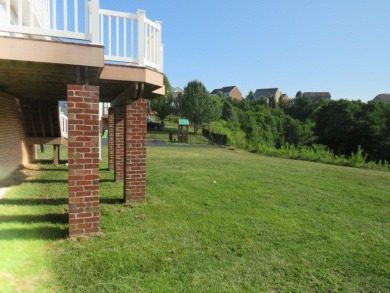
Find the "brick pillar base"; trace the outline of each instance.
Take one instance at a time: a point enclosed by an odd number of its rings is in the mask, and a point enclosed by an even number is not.
[[[146,199],[146,146],[147,124],[147,99],[140,99],[126,106],[125,133],[125,167],[124,190],[124,200],[126,203],[133,202],[144,202]]]
[[[94,86],[72,85],[68,85],[67,96],[68,94],[68,128],[69,132],[68,147],[68,180],[69,202],[69,236],[79,236],[99,232],[100,228],[99,197],[99,103],[99,87]]]
[[[108,113],[108,166],[109,170],[113,171],[115,168],[115,123],[114,118],[115,120],[114,110],[113,108],[109,108]]]
[[[115,182],[124,181],[124,130],[125,110],[124,106],[116,106],[114,109],[114,118],[115,130],[114,141],[115,149],[114,153],[115,159],[114,157],[115,167]]]

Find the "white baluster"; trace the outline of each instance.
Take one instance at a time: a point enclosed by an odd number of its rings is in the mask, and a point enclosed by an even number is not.
[[[161,64],[162,52],[161,48],[162,44],[162,22],[160,21],[156,21],[157,27],[155,50],[156,50],[156,59],[155,61],[157,68],[161,70]]]
[[[22,23],[23,17],[22,0],[18,0],[18,16],[17,14],[18,22],[18,26],[22,26],[24,24]]]
[[[79,32],[78,27],[78,0],[74,0],[74,20],[75,32]]]
[[[112,52],[112,47],[111,45],[112,41],[111,24],[112,20],[110,15],[108,18],[109,25],[108,32],[108,42],[109,52],[109,56],[113,55],[111,54]]]
[[[124,17],[123,22],[124,23],[123,28],[124,32],[123,33],[123,56],[126,57],[127,57],[127,19],[125,18]]]
[[[119,17],[116,17],[116,56],[119,56]]]
[[[53,0],[53,6],[52,4],[53,9],[52,13],[53,25],[53,29],[56,30],[57,30],[57,15],[56,17],[57,11],[56,4],[56,0]]]
[[[67,17],[68,19],[67,6],[67,0],[63,0],[63,9],[64,25],[64,31],[68,31],[68,21]]]
[[[141,10],[137,10],[138,26],[138,62],[140,66],[144,66],[145,64],[145,33],[146,35],[145,28],[145,11]]]

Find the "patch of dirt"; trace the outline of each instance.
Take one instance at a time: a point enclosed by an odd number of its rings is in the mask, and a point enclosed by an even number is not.
[[[135,219],[140,220],[142,221],[146,219],[146,215],[145,214],[142,214],[135,216]]]
[[[15,290],[15,292],[35,292],[36,290],[36,284],[42,282],[40,281],[45,281],[50,280],[50,276],[46,274],[38,275],[32,275],[31,277],[25,278],[17,278],[10,273],[5,272],[1,272],[0,275],[0,279],[5,281],[11,285]]]
[[[41,167],[39,165],[31,164],[26,164],[28,165],[21,166],[16,170],[9,175],[9,176],[2,180],[0,180],[0,188],[15,186],[21,184],[22,182],[31,180],[37,176],[38,171]]]
[[[15,282],[15,278],[12,274],[5,272],[0,272],[0,279],[5,281],[9,283],[13,283]]]

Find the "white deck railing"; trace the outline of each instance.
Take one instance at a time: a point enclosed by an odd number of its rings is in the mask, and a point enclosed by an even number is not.
[[[16,36],[43,36],[47,38],[79,40],[94,44],[99,44],[105,46],[105,61],[112,62],[130,63],[141,66],[149,66],[163,72],[163,48],[161,40],[161,22],[153,22],[146,18],[145,11],[139,10],[134,14],[100,9],[98,0],[0,0],[0,16],[5,15],[0,18],[0,32]]]
[[[60,112],[59,119],[60,121],[61,137],[68,139],[68,116],[67,116],[62,112]]]

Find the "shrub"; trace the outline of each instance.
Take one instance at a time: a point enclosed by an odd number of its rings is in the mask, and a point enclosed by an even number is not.
[[[215,133],[227,135],[228,144],[240,148],[245,148],[247,147],[246,136],[244,132],[234,123],[233,122],[229,122],[222,120],[218,120],[220,121],[212,122],[210,125],[210,130]]]

